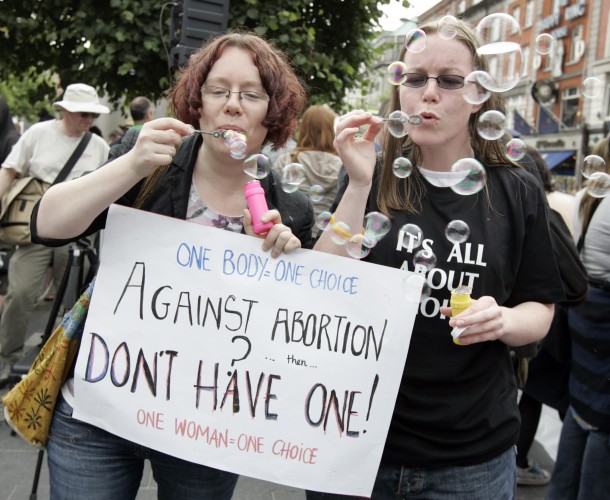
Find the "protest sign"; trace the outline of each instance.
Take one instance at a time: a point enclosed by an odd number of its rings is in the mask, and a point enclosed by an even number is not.
[[[403,370],[421,292],[422,278],[411,273],[304,249],[275,259],[261,250],[263,240],[119,206],[111,205],[101,251],[101,261],[75,371],[75,401],[74,416],[117,435],[186,460],[294,487],[364,496],[371,493]]]

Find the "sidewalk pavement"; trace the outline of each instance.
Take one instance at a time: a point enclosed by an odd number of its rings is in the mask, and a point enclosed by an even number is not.
[[[30,445],[17,436],[12,436],[10,428],[3,418],[3,407],[0,403],[0,500],[49,500],[49,479],[45,453],[40,474],[36,496],[32,495],[37,460],[39,453],[38,449]],[[305,500],[304,490],[258,480],[242,476],[239,480],[232,500]],[[27,341],[27,346],[37,346],[45,327],[51,305],[50,303],[44,303],[35,311],[30,326],[31,334]],[[148,461],[136,500],[152,500],[157,498],[156,486]],[[542,445],[536,441],[533,446],[529,456],[542,467],[552,471],[553,461]],[[547,487],[518,487],[516,500],[543,500]],[[0,393],[0,398],[5,392],[5,388]]]

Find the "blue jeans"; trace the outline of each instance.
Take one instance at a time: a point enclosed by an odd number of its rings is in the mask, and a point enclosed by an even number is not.
[[[570,407],[563,422],[560,438],[557,458],[549,487],[547,491],[546,500],[587,500],[607,498],[610,493],[610,433],[594,429],[578,418],[574,410]]]
[[[382,463],[379,469],[371,498],[373,500],[401,500],[405,499],[432,500],[508,500],[516,498],[516,468],[514,447],[510,449],[488,462],[471,466],[454,466],[435,469],[407,468],[396,465]],[[333,500],[362,498],[326,493],[322,493],[307,491],[307,500]]]
[[[86,423],[72,418],[72,408],[63,398],[59,396],[47,444],[51,499],[64,500],[126,500],[135,498],[141,482],[145,458],[150,460],[154,478],[158,487],[158,498],[165,500],[230,500],[238,479],[237,475],[186,461],[131,442]]]

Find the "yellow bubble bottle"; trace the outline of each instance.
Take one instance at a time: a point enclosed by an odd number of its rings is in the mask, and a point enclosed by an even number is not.
[[[472,305],[473,301],[470,295],[472,290],[470,286],[460,285],[451,292],[450,306],[452,311],[452,318],[459,314]],[[452,332],[453,342],[457,345],[465,345],[460,342],[458,337],[464,331],[461,329],[456,330],[455,327]]]

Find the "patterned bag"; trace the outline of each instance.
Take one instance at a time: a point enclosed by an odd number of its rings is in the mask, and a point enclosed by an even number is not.
[[[94,284],[93,280],[71,310],[65,314],[62,322],[54,331],[42,348],[27,375],[8,392],[3,398],[5,420],[21,437],[31,444],[41,447],[46,445],[54,410],[62,385],[68,377],[74,360],[78,352]]]

